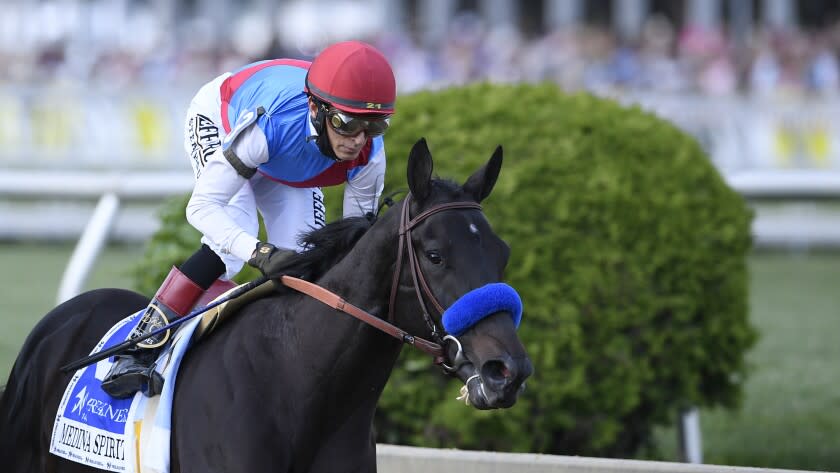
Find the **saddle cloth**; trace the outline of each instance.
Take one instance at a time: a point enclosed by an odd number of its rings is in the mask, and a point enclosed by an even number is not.
[[[158,396],[147,398],[141,392],[129,399],[115,399],[104,392],[100,385],[113,363],[112,357],[78,370],[72,377],[59,404],[50,443],[50,452],[60,457],[108,471],[127,473],[169,473],[170,454],[171,412],[177,372],[186,350],[194,340],[207,335],[227,314],[234,313],[241,306],[272,291],[271,283],[267,283],[239,297],[209,310],[201,317],[196,317],[183,323],[172,336],[172,341],[158,357],[156,370],[164,377],[163,392]],[[95,353],[126,340],[144,313],[144,309],[121,320],[106,333],[90,353]]]
[[[50,452],[66,459],[109,471],[127,473],[169,473],[169,443],[172,399],[177,371],[193,332],[201,319],[195,318],[184,323],[174,335],[170,347],[162,352],[158,359],[157,369],[165,380],[162,394],[151,399],[138,392],[132,399],[114,399],[102,390],[100,384],[112,365],[112,357],[76,371],[70,381],[59,405],[51,438]],[[141,310],[117,323],[101,340],[91,354],[124,341],[138,323],[145,310]]]

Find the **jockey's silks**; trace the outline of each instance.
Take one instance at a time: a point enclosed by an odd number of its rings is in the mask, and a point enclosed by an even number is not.
[[[228,134],[223,143],[225,150],[231,145],[239,133],[255,122],[261,129],[268,143],[268,160],[256,169],[268,178],[293,187],[320,187],[337,185],[351,179],[374,159],[384,159],[384,154],[379,152],[383,146],[382,136],[369,139],[356,159],[351,161],[338,162],[321,153],[314,139],[307,139],[314,133],[310,124],[308,101],[304,89],[304,81],[310,62],[298,60],[279,59],[257,62],[246,66],[232,73],[223,83],[220,90],[222,125]]]

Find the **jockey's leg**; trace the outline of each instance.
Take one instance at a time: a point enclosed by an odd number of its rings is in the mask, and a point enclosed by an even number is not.
[[[179,267],[173,267],[154,297],[130,337],[141,337],[189,313],[202,294],[225,272],[225,264],[207,245],[203,246]],[[155,369],[155,361],[161,350],[169,340],[170,331],[148,338],[135,347],[115,356],[115,361],[102,383],[103,390],[113,397],[122,398],[133,396],[135,392],[141,391],[147,396],[153,396],[160,393],[163,385],[163,379]]]

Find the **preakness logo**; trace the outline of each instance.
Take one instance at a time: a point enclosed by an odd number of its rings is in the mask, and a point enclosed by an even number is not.
[[[89,422],[91,416],[98,418],[98,424],[104,422],[108,425],[114,425],[113,423],[123,424],[127,421],[130,405],[125,403],[120,406],[114,406],[112,401],[105,399],[98,399],[89,395],[87,386],[83,386],[81,390],[75,395],[72,408],[67,416],[74,419],[84,422]]]
[[[76,413],[78,409],[78,414],[82,416],[82,411],[86,400],[88,396],[87,393],[87,387],[83,387],[83,388],[76,396],[77,401],[71,411],[71,413]]]

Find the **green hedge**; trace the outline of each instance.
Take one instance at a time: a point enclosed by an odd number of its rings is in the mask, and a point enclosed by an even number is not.
[[[463,180],[501,144],[506,158],[498,184],[484,205],[489,221],[513,248],[506,281],[519,290],[526,308],[520,332],[536,369],[517,405],[508,410],[479,412],[456,401],[458,383],[442,376],[425,356],[407,348],[381,400],[376,420],[380,442],[431,446],[623,457],[632,456],[650,443],[653,426],[673,423],[681,406],[737,406],[746,374],[745,354],[757,337],[747,318],[747,278],[745,257],[750,248],[751,213],[741,198],[725,184],[696,141],[668,123],[648,113],[585,94],[565,95],[551,84],[510,86],[476,85],[401,97],[386,142],[388,165],[386,192],[404,187],[408,149],[421,135],[428,139],[438,174]],[[150,294],[166,273],[162,262],[176,252],[171,249],[186,234],[182,199],[170,206],[169,221],[149,249],[149,257],[138,273],[156,278],[144,286]],[[329,218],[340,216],[340,187],[327,190]],[[190,253],[199,241],[196,233],[183,253]]]

